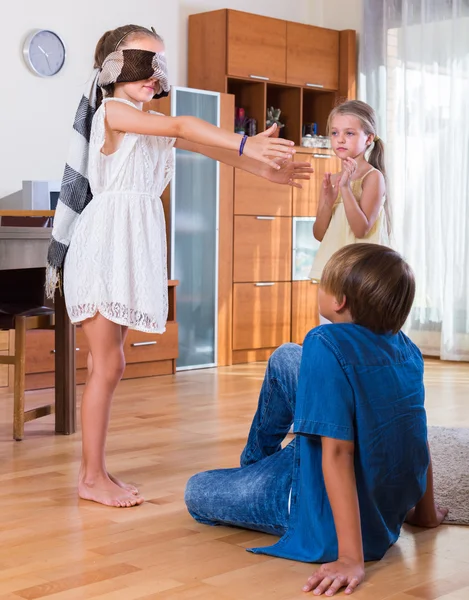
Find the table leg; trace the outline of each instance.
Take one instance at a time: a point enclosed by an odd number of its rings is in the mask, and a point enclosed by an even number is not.
[[[76,432],[76,381],[75,358],[76,354],[75,347],[75,328],[70,322],[66,309],[64,298],[57,289],[55,296],[55,411],[55,430],[56,434],[68,435]]]

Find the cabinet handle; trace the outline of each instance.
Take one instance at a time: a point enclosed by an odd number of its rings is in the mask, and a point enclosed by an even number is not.
[[[54,349],[50,351],[51,354],[55,354],[56,352],[56,350]],[[80,351],[80,347],[79,349],[77,346],[76,351]]]
[[[260,283],[255,283],[255,286],[258,287],[266,287],[273,286],[276,284],[273,282],[258,282]]]
[[[326,159],[333,158],[333,156],[329,154],[314,154],[313,157],[315,158]]]
[[[321,84],[309,83],[307,81],[306,86],[309,87],[322,89],[325,86]]]
[[[252,75],[252,73],[249,77],[253,79],[256,79],[265,81],[269,81],[270,78],[268,77],[256,75]]]
[[[157,343],[157,341],[147,341],[145,342],[136,342],[131,344],[131,347],[138,347],[145,346],[156,345]]]
[[[275,217],[271,216],[256,216],[256,219],[259,220],[275,220]]]

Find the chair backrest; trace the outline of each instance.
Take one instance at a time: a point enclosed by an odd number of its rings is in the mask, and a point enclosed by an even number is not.
[[[47,305],[52,306],[51,301],[46,301],[45,294],[45,268],[35,268],[31,269],[0,270],[0,304],[17,305],[31,305],[40,306]]]
[[[53,217],[47,216],[0,216],[0,226],[23,227],[52,227],[53,223]]]

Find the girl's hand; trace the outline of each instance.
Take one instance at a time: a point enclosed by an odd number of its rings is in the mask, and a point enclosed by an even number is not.
[[[278,125],[274,124],[270,128],[263,132],[247,139],[244,148],[244,154],[248,157],[267,164],[276,170],[280,170],[280,165],[274,160],[275,158],[288,159],[292,157],[295,152],[294,143],[295,142],[279,138],[272,138],[270,137],[275,131]]]
[[[416,527],[429,528],[436,528],[443,522],[449,512],[448,509],[440,507],[439,505],[435,503],[434,512],[432,510],[432,514],[426,514],[422,511],[415,508],[410,510],[406,517],[405,522]]]
[[[342,161],[342,171],[340,175],[339,173],[338,179],[338,183],[339,187],[343,188],[345,187],[349,187],[353,175],[357,168],[357,162],[351,158],[347,158]]]
[[[338,197],[339,187],[338,183],[340,174],[337,178],[335,186],[332,183],[331,177],[331,173],[325,173],[323,180],[323,184],[324,194],[326,204],[329,208],[333,207]]]
[[[365,578],[364,564],[345,557],[343,557],[332,563],[324,564],[309,578],[306,584],[303,588],[303,591],[308,592],[313,591],[314,595],[318,596],[324,594],[327,596],[332,596],[338,592],[341,588],[346,587],[345,594],[351,594]]]
[[[301,184],[294,181],[300,179],[305,180],[309,180],[311,175],[314,171],[309,162],[294,162],[290,160],[278,159],[275,162],[280,166],[280,170],[269,169],[266,178],[270,181],[279,184],[289,185],[298,188],[302,188]]]

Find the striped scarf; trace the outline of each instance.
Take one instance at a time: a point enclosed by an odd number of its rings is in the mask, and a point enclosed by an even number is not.
[[[48,250],[46,276],[46,297],[53,298],[57,288],[61,289],[62,272],[66,254],[79,216],[93,197],[88,179],[89,145],[93,118],[99,104],[100,88],[105,88],[113,83],[137,81],[154,78],[159,82],[154,99],[168,95],[170,89],[167,72],[165,55],[143,50],[126,49],[113,52],[107,56],[101,68],[95,71],[92,80],[80,101],[73,124],[74,132],[62,180],[61,189],[55,213],[51,241]]]

